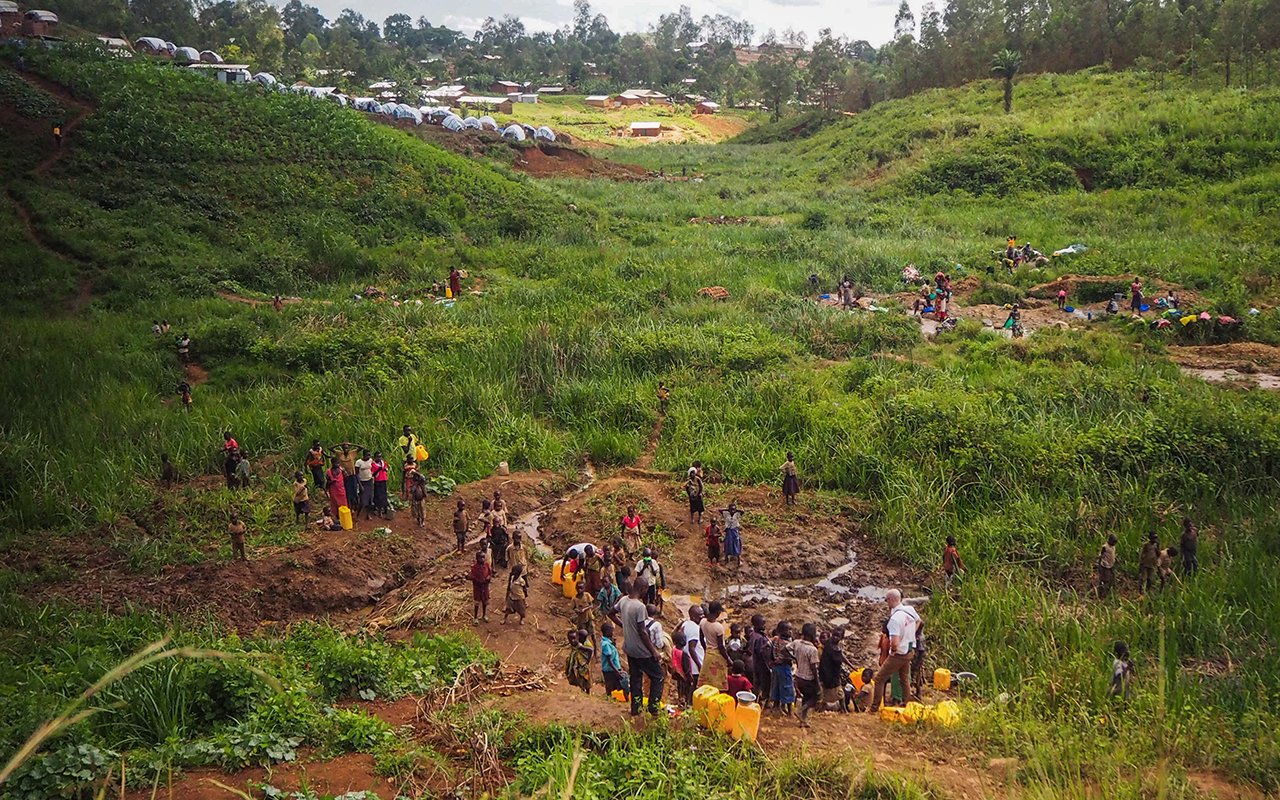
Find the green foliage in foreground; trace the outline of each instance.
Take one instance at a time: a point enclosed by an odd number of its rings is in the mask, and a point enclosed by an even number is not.
[[[798,797],[827,800],[937,800],[945,794],[913,779],[876,773],[870,765],[853,764],[833,756],[771,759],[749,743],[732,743],[728,737],[708,735],[691,726],[673,726],[657,723],[638,733],[629,729],[617,734],[579,733],[557,726],[523,731],[507,749],[518,774],[513,796],[529,796],[545,788],[551,795],[590,800],[597,798],[696,800],[703,798],[755,798],[759,800],[787,800]],[[582,760],[574,774],[573,761],[579,753]]]
[[[29,761],[0,792],[6,800],[40,800],[101,780],[120,753],[127,753],[130,780],[149,787],[154,774],[185,766],[214,765],[229,769],[294,760],[301,746],[315,747],[321,755],[353,751],[374,752],[391,760],[405,749],[395,732],[384,722],[356,708],[335,707],[335,703],[423,693],[452,681],[460,669],[475,662],[489,663],[494,657],[464,638],[416,636],[410,643],[394,644],[370,635],[349,636],[319,622],[293,625],[285,636],[244,639],[210,629],[181,632],[177,640],[240,655],[283,684],[278,692],[235,662],[178,660],[156,663],[112,686],[95,701],[103,710],[52,742],[43,755]],[[18,603],[6,607],[2,627],[4,647],[0,652],[0,692],[6,712],[0,719],[0,752],[8,756],[42,720],[143,644],[165,634],[162,619],[139,613],[117,617],[91,612],[48,607],[36,611]]]

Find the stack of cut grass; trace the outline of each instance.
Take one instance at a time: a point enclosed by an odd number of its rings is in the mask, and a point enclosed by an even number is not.
[[[382,630],[394,628],[432,629],[456,620],[467,604],[467,597],[464,591],[452,588],[436,588],[423,591],[411,591],[397,602],[384,603],[377,608],[367,621],[367,627],[374,630]]]

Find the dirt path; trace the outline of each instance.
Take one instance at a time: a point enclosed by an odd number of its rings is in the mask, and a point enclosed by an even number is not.
[[[650,435],[645,448],[635,465],[639,469],[647,469],[651,467],[656,455],[660,442],[665,420],[665,412],[659,412],[658,418],[653,430]]]
[[[75,111],[75,115],[62,125],[63,145],[55,148],[49,155],[25,174],[32,177],[45,176],[51,168],[65,158],[71,149],[65,142],[92,112],[94,107],[77,99],[64,88],[44,79],[26,72],[16,73],[24,80],[38,89],[56,97],[71,109]],[[12,182],[4,188],[6,195],[12,203],[28,237],[34,246],[53,257],[63,261],[83,265],[77,257],[59,250],[42,237],[34,221],[32,213],[13,189]],[[77,285],[77,292],[67,303],[67,311],[73,315],[82,312],[92,300],[93,280],[92,276],[82,276]]]

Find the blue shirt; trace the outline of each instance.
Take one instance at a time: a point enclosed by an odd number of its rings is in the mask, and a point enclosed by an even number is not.
[[[621,667],[619,653],[614,643],[609,638],[602,638],[601,643],[601,648],[600,661],[602,672],[621,672]]]

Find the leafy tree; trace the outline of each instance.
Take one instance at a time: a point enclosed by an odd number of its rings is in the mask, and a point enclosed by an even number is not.
[[[771,47],[766,50],[761,58],[756,64],[756,75],[764,105],[771,111],[773,121],[780,119],[784,106],[794,94],[796,90],[796,68],[794,58],[781,48]]]
[[[825,28],[820,31],[810,54],[807,69],[809,84],[817,94],[822,108],[830,111],[835,106],[838,86],[847,69],[847,60],[842,43],[833,38],[831,28]]]
[[[991,67],[991,72],[1003,80],[1003,96],[1005,114],[1011,113],[1013,98],[1013,78],[1021,68],[1022,62],[1021,55],[1016,51],[1006,48],[994,54]]]

